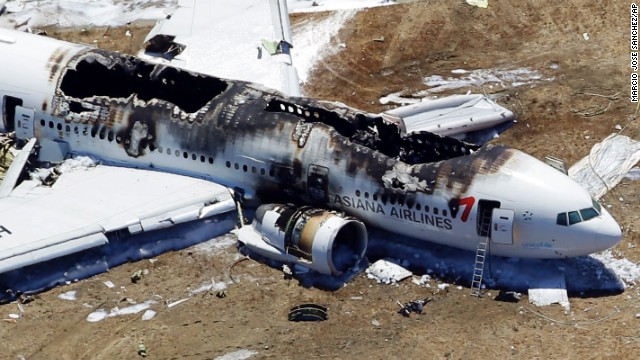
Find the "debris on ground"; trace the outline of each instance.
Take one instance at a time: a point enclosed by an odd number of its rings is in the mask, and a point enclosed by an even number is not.
[[[571,167],[568,171],[570,177],[584,187],[596,200],[600,198],[619,183],[624,177],[640,160],[640,142],[624,135],[612,134],[601,142],[594,145],[589,154]]]
[[[412,312],[418,314],[422,314],[424,309],[424,305],[432,301],[432,298],[426,298],[422,300],[416,300],[408,302],[403,305],[399,300],[397,303],[400,307],[400,308],[397,312],[405,317],[409,317]]]
[[[323,321],[328,319],[327,308],[323,306],[315,304],[301,304],[303,305],[294,306],[290,311],[288,317],[289,321]]]
[[[375,280],[379,283],[392,284],[402,280],[412,275],[412,272],[397,264],[390,260],[382,259],[377,261],[370,266],[366,269],[367,277]]]
[[[494,300],[504,302],[510,302],[515,303],[519,302],[522,296],[522,294],[518,292],[512,291],[510,291],[500,290],[498,295],[494,298]]]
[[[136,270],[131,276],[131,282],[135,284],[139,282],[142,279],[143,275],[143,270]]]
[[[481,8],[487,8],[488,6],[488,0],[466,0],[466,3],[472,6],[475,6]]]
[[[137,353],[142,357],[146,357],[148,355],[147,350],[147,348],[145,344],[141,342],[140,342],[137,347],[138,349]]]
[[[172,302],[167,304],[167,307],[170,308],[171,308],[189,300],[191,298],[183,298],[183,299]]]
[[[148,309],[143,314],[141,318],[141,320],[146,321],[151,319],[156,316],[156,311]]]

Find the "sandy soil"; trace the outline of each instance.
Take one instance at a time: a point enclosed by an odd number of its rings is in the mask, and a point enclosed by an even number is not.
[[[20,319],[0,322],[2,358],[55,359],[136,359],[139,343],[144,343],[151,359],[209,359],[243,349],[258,352],[251,359],[341,358],[439,358],[456,359],[508,357],[517,358],[592,358],[605,359],[634,358],[640,349],[640,293],[633,286],[620,295],[571,299],[572,311],[566,314],[560,306],[534,308],[526,301],[507,303],[470,297],[466,285],[439,290],[433,280],[429,289],[406,282],[394,286],[378,285],[361,275],[339,291],[331,292],[305,288],[283,278],[281,272],[252,261],[238,262],[234,247],[214,253],[191,249],[162,255],[153,263],[147,260],[118,267],[108,273],[45,292],[23,307]],[[372,111],[383,110],[377,99],[392,92],[424,90],[421,79],[432,74],[448,76],[453,69],[508,68],[530,67],[553,79],[530,86],[501,89],[473,89],[498,94],[502,104],[517,112],[519,123],[497,140],[541,158],[548,154],[566,159],[569,165],[587,154],[590,148],[615,130],[617,123],[625,127],[622,133],[640,140],[640,123],[632,121],[637,106],[629,101],[629,8],[626,2],[563,1],[543,0],[534,2],[492,1],[489,9],[478,9],[457,1],[433,0],[361,11],[334,39],[347,46],[320,64],[304,89],[308,94]],[[637,182],[625,181],[602,199],[624,229],[624,239],[613,252],[639,262],[640,193]],[[49,34],[128,52],[136,49],[144,28],[132,28],[133,37],[124,36],[126,28],[73,31],[49,30]],[[155,299],[156,317],[142,322],[141,314],[108,318],[95,324],[85,321],[88,314],[99,308],[108,309]],[[307,302],[319,303],[329,307],[329,320],[315,323],[294,323],[286,320],[290,307]],[[403,302],[432,296],[423,314],[406,318],[397,314],[397,300]],[[231,283],[223,299],[208,291],[190,297],[189,291],[211,281],[229,281],[232,277],[237,283]],[[0,318],[19,312],[17,303],[0,306]],[[575,112],[599,105],[603,114],[586,117]],[[131,283],[130,275],[141,268],[150,271],[136,284]],[[77,301],[61,300],[57,295],[77,290]],[[295,15],[293,24],[312,19],[315,15]],[[184,298],[190,300],[170,308],[164,304]],[[115,282],[116,288],[105,287],[103,281]]]

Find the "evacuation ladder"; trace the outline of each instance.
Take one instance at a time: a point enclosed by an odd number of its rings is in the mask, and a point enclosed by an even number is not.
[[[481,221],[480,228],[480,233],[482,237],[477,246],[471,288],[471,296],[481,297],[482,295],[481,291],[484,268],[487,252],[488,244],[490,240],[491,212],[485,212],[485,213]]]

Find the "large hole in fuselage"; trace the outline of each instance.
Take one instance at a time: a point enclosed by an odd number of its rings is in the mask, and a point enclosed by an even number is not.
[[[215,97],[227,89],[227,83],[219,78],[195,74],[172,67],[147,63],[135,57],[95,54],[87,55],[77,63],[75,69],[67,69],[59,87],[67,96],[80,99],[102,96],[116,98],[127,98],[134,94],[140,99],[146,101],[153,99],[165,100],[176,105],[189,114],[199,110]]]

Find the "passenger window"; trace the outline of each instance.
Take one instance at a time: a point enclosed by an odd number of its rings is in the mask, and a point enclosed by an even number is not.
[[[567,226],[567,214],[565,213],[559,213],[557,216],[557,220],[556,224],[558,225]]]
[[[581,222],[581,219],[579,214],[577,211],[573,211],[568,213],[569,223],[570,225],[575,224]]]
[[[593,208],[588,208],[580,210],[580,214],[583,220],[586,221],[598,216],[599,215],[597,211]]]

